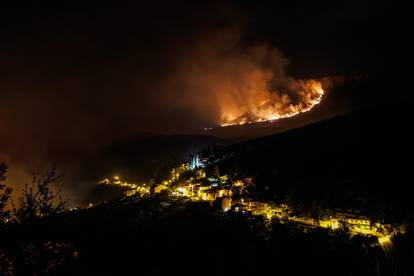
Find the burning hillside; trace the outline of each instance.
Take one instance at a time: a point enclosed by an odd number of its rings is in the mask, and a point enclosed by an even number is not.
[[[266,89],[257,91],[254,87],[257,92],[255,97],[250,97],[239,106],[234,105],[222,108],[222,119],[221,126],[226,126],[248,124],[258,122],[271,121],[294,116],[300,113],[306,112],[310,110],[316,105],[320,103],[325,92],[320,81],[312,80],[301,80],[297,81],[290,79],[286,88],[285,92],[273,91]]]
[[[308,111],[321,102],[324,93],[322,81],[310,79],[296,79],[287,72],[289,61],[278,49],[265,45],[261,45],[244,48],[236,48],[237,37],[233,39],[228,38],[224,42],[220,40],[213,45],[219,45],[213,49],[200,47],[196,47],[194,56],[198,58],[193,58],[184,63],[183,67],[188,85],[191,91],[197,91],[198,96],[202,95],[202,105],[205,110],[209,110],[208,105],[212,105],[212,110],[217,111],[217,121],[220,126],[227,126],[266,121],[270,121],[293,116],[300,113]],[[194,97],[193,104],[199,103]],[[190,75],[188,68],[192,69]],[[174,78],[180,80],[179,76]]]

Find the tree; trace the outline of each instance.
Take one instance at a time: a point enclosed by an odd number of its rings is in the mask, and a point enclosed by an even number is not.
[[[10,210],[7,210],[7,204],[10,198],[12,191],[12,189],[8,187],[4,184],[1,183],[6,180],[7,167],[4,163],[0,163],[0,224],[2,224],[6,222],[10,219]]]
[[[56,173],[56,167],[54,164],[47,172],[45,178],[39,178],[34,174],[30,185],[26,184],[22,196],[18,200],[18,206],[13,206],[13,210],[14,218],[20,223],[32,220],[37,217],[42,217],[61,212],[64,210],[64,203],[62,200],[60,191],[56,192],[51,191],[50,184],[63,176]]]

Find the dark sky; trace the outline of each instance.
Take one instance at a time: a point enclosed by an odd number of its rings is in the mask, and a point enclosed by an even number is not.
[[[186,133],[217,123],[218,110],[208,87],[208,78],[221,63],[242,55],[246,49],[260,45],[278,49],[289,62],[289,66],[281,68],[290,75],[307,78],[336,74],[367,72],[394,74],[412,74],[412,53],[410,39],[410,10],[396,3],[373,1],[332,1],[328,2],[308,1],[195,1],[149,1],[114,1],[111,5],[74,0],[70,1],[33,1],[29,4],[15,3],[0,8],[0,158],[15,166],[14,175],[42,168],[48,162],[71,164],[115,139],[135,133],[145,132]]]

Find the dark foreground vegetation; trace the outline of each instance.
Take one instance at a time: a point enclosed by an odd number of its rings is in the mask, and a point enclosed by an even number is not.
[[[56,195],[48,187],[56,178],[52,169],[43,179],[36,179],[25,189],[19,205],[9,209],[5,208],[12,192],[3,183],[0,187],[1,193],[0,267],[2,275],[164,275],[265,275],[269,274],[312,275],[413,275],[412,265],[414,238],[412,225],[407,225],[403,235],[393,236],[392,247],[380,247],[375,237],[352,236],[345,230],[334,231],[292,223],[286,220],[265,221],[263,217],[253,216],[245,212],[229,212],[223,213],[220,202],[196,202],[169,196],[165,192],[152,197],[124,197],[89,208],[63,210],[61,201],[56,202]],[[5,181],[6,166],[1,165],[0,180]]]
[[[161,195],[154,198],[134,199],[133,197],[120,199],[91,208],[74,211],[69,211],[34,220],[30,224],[15,224],[2,231],[1,252],[1,261],[2,269],[8,269],[17,275],[28,275],[48,273],[59,275],[207,275],[265,275],[269,274],[310,275],[391,275],[412,275],[413,233],[410,227],[406,235],[394,237],[394,248],[386,252],[380,247],[372,245],[374,241],[358,236],[352,238],[345,232],[333,232],[317,229],[304,230],[299,226],[279,222],[267,223],[260,218],[238,213],[223,213],[213,204],[183,201]]]

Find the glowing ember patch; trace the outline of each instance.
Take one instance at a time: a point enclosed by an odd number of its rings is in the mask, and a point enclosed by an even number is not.
[[[321,82],[314,80],[291,81],[291,89],[297,90],[294,101],[292,97],[287,94],[274,93],[267,91],[260,93],[260,98],[256,100],[254,97],[250,98],[249,103],[246,105],[235,108],[232,106],[231,110],[227,110],[226,105],[222,109],[222,121],[220,125],[223,127],[228,126],[249,124],[259,122],[273,121],[294,116],[311,110],[312,108],[320,103],[323,97],[325,92],[322,86]],[[265,101],[262,97],[266,97]]]

